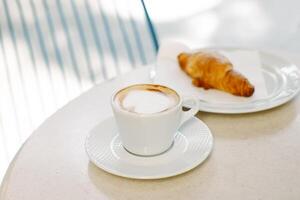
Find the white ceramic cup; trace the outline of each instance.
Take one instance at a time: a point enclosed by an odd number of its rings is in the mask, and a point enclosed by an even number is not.
[[[168,150],[172,145],[177,131],[181,125],[192,117],[198,112],[199,104],[197,99],[192,97],[187,98],[183,98],[178,95],[178,93],[170,88],[168,88],[176,93],[179,98],[177,104],[162,112],[147,114],[142,114],[138,113],[130,112],[117,106],[114,100],[119,91],[124,90],[122,89],[113,94],[111,99],[111,103],[116,122],[118,128],[119,134],[122,144],[125,149],[131,153],[142,156],[152,156],[160,154]],[[190,110],[187,111],[183,111],[182,108],[185,103],[188,103]],[[150,84],[137,84],[140,85],[152,85]],[[133,85],[128,87],[134,87],[138,85]]]

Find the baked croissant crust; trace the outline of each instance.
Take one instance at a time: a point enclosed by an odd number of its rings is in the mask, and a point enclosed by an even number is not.
[[[192,82],[195,86],[199,87],[203,87],[205,89],[211,89],[209,88],[218,89],[230,93],[234,95],[248,97],[253,95],[254,91],[254,86],[241,74],[233,70],[233,66],[231,62],[227,58],[220,54],[215,52],[197,52],[195,53],[182,53],[178,55],[179,64],[182,70],[193,79]]]

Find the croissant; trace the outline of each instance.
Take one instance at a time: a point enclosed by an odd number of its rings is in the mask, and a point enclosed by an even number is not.
[[[221,90],[230,93],[234,95],[248,97],[253,95],[254,91],[254,86],[244,76],[233,69],[233,65],[227,58],[220,54],[215,52],[198,52],[194,53],[182,53],[178,55],[179,64],[182,70],[193,79],[192,82],[195,86],[199,87],[203,87],[204,89],[208,89],[212,88]]]

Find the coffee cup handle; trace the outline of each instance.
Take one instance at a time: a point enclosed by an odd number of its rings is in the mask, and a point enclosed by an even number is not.
[[[181,111],[183,112],[181,120],[180,125],[181,126],[192,117],[199,111],[199,100],[197,98],[193,97],[185,97],[184,96],[182,105],[185,106],[183,105],[188,105],[187,107],[191,108],[187,111]]]

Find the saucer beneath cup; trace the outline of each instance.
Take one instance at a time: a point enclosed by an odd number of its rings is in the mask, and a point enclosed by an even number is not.
[[[124,149],[119,138],[114,118],[111,117],[99,123],[89,134],[86,140],[85,145],[86,151],[91,161],[100,168],[112,174],[128,178],[143,179],[156,179],[174,176],[188,171],[200,164],[207,158],[211,151],[213,146],[213,138],[209,129],[202,121],[195,117],[193,117],[180,128],[177,133],[172,146],[169,150],[159,155],[148,157],[138,156],[130,153]]]

